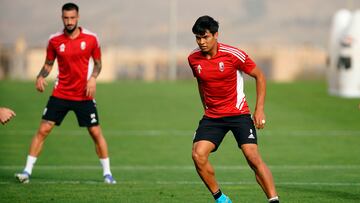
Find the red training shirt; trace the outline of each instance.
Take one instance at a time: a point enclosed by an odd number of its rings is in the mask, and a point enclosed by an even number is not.
[[[205,116],[212,118],[217,118],[229,116],[234,116],[244,114],[251,114],[243,91],[243,72],[249,73],[257,66],[248,56],[245,52],[229,45],[218,43],[217,54],[209,60],[203,54],[199,48],[195,49],[188,57],[188,61],[194,75],[198,80],[201,91],[202,90],[206,108],[205,111]]]
[[[46,59],[53,61],[57,58],[59,72],[55,84],[52,95],[59,98],[64,99],[77,101],[90,100],[94,98],[86,96],[86,88],[87,82],[92,73],[93,67],[93,63],[90,63],[90,56],[95,60],[101,60],[101,53],[99,41],[97,35],[81,27],[79,36],[74,39],[70,39],[64,32],[64,31],[56,33],[50,36],[47,48],[47,54]]]

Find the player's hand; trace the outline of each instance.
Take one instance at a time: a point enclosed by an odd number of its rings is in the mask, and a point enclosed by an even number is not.
[[[48,85],[44,77],[40,76],[39,76],[36,81],[36,88],[39,92],[43,92],[45,90],[45,86],[46,86]]]
[[[15,112],[10,109],[6,108],[0,108],[0,121],[2,125],[3,123],[3,125],[7,123],[9,121],[15,116],[16,116]]]
[[[86,92],[86,96],[90,97],[94,97],[96,92],[96,81],[95,77],[89,77],[91,78],[87,81]]]
[[[265,126],[266,121],[264,111],[256,110],[255,111],[253,117],[254,124],[257,129],[263,129]]]

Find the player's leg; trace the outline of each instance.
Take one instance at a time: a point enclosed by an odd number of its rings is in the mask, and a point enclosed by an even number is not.
[[[251,168],[255,173],[256,180],[259,184],[265,193],[269,200],[272,198],[276,198],[273,200],[279,201],[277,196],[273,179],[272,175],[270,171],[262,159],[260,155],[258,150],[256,129],[250,115],[239,115],[241,116],[228,117],[227,121],[231,128],[239,147],[242,151],[248,163]]]
[[[228,122],[232,125],[231,129],[237,141],[238,145],[241,149],[248,163],[251,168],[255,173],[256,179],[259,184],[270,201],[271,197],[276,199],[272,199],[278,201],[277,195],[272,175],[270,171],[262,159],[258,151],[257,139],[257,135],[256,130],[250,115],[243,115],[229,118]]]
[[[65,100],[59,99],[51,96],[46,107],[43,113],[42,120],[39,127],[37,132],[33,138],[30,146],[29,155],[34,157],[38,157],[40,154],[45,140],[52,130],[55,125],[60,125],[69,110],[68,106],[68,102]]]
[[[30,147],[29,154],[27,157],[26,164],[24,169],[22,173],[16,173],[15,176],[18,181],[22,183],[28,183],[30,179],[31,173],[32,175],[32,170],[36,162],[37,158],[41,152],[42,150],[44,141],[51,131],[54,125],[54,123],[49,121],[43,120],[42,120],[38,130],[34,137],[33,138]]]
[[[96,125],[98,126],[94,126],[88,127],[88,131],[91,136],[91,137],[93,140],[95,145],[95,149],[97,154],[100,159],[103,159],[108,158],[108,150],[107,143],[103,135],[100,125]]]
[[[196,170],[198,174],[208,189],[212,194],[217,203],[231,203],[231,199],[221,192],[220,188],[216,180],[215,173],[214,169],[209,161],[209,157],[210,153],[216,151],[218,147],[223,139],[227,131],[222,126],[217,123],[218,119],[213,119],[203,118],[200,122],[193,141],[192,156]]]
[[[195,142],[193,145],[192,154],[192,158],[193,160],[198,174],[208,189],[212,194],[217,203],[231,203],[231,201],[226,195],[222,193],[216,180],[215,173],[214,169],[208,159],[210,154],[216,147],[212,142],[204,140],[200,140],[202,141]]]
[[[28,183],[31,173],[32,175],[32,170],[36,161],[42,150],[45,141],[48,135],[49,135],[55,124],[60,125],[68,110],[66,106],[66,102],[62,100],[52,97],[51,96],[43,113],[42,120],[38,129],[32,140],[27,158],[25,167],[22,173],[16,173],[15,176],[19,182],[24,183]]]
[[[216,193],[219,189],[218,183],[217,182],[215,178],[215,172],[213,168],[208,159],[210,152],[214,150],[215,146],[212,142],[204,140],[200,140],[202,141],[195,142],[193,145],[192,152],[192,158],[194,162],[197,172],[211,193]]]
[[[259,184],[265,193],[268,199],[273,201],[270,202],[279,202],[274,183],[272,174],[271,172],[265,163],[262,159],[260,153],[259,153],[257,144],[242,144],[241,148],[247,161],[249,165],[255,173],[256,179]]]
[[[108,154],[108,148],[107,143],[103,135],[101,128],[99,124],[99,120],[95,100],[87,101],[73,102],[73,108],[78,120],[79,126],[83,127],[87,127],[89,133],[95,145],[95,149],[98,156],[101,164],[103,168],[103,174],[105,183],[113,184],[117,183],[112,176],[110,168],[110,162]]]
[[[95,126],[92,126],[88,128],[89,133],[94,141],[96,152],[99,158],[101,164],[103,168],[103,174],[105,183],[114,184],[116,183],[115,179],[112,176],[112,174],[110,168],[110,160],[108,154],[108,150],[107,143],[102,133],[101,129],[99,125]]]
[[[30,156],[37,157],[39,156],[42,150],[45,140],[52,130],[55,124],[53,121],[43,120],[42,120],[40,124],[39,128],[37,132],[33,138],[30,146],[29,153]]]

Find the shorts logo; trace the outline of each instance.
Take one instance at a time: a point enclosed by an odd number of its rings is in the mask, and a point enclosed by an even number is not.
[[[97,114],[93,113],[90,115],[91,121],[91,123],[96,123],[97,122],[96,115]]]
[[[45,115],[47,111],[47,108],[45,108],[43,112],[43,115]]]
[[[250,135],[247,137],[250,139],[255,139],[255,136],[253,135],[253,131],[254,130],[250,129]]]
[[[82,41],[80,45],[81,50],[85,50],[86,46],[86,42],[84,41]]]
[[[202,68],[200,64],[197,66],[197,70],[200,75]]]
[[[223,72],[225,67],[224,68],[224,64],[225,63],[221,62],[219,64],[219,69],[222,73]]]
[[[65,44],[62,43],[59,48],[60,53],[61,52],[65,52],[65,47],[66,49]]]

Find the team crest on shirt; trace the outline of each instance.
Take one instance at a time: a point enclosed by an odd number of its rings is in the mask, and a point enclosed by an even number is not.
[[[82,41],[80,45],[81,50],[85,50],[86,46],[86,42],[84,41]]]
[[[200,75],[202,68],[200,64],[197,66],[197,70]]]
[[[224,64],[225,63],[221,62],[219,64],[219,69],[222,73],[223,72],[225,67],[224,68]]]
[[[65,44],[62,43],[59,48],[60,52],[64,52],[65,50]]]

